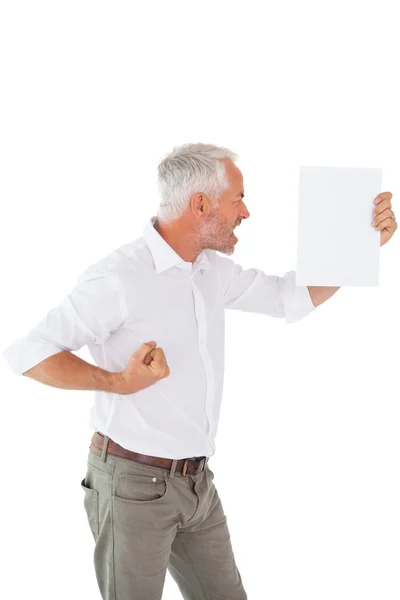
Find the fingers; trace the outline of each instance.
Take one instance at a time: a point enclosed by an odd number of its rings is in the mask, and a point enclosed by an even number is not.
[[[391,209],[391,203],[390,199],[386,199],[381,201],[378,206],[375,207],[373,213],[373,217],[375,217],[381,213],[386,209]]]
[[[384,200],[390,200],[392,197],[392,193],[390,192],[382,192],[375,198],[374,202],[375,204],[379,204]]]
[[[396,225],[392,218],[390,217],[391,218],[387,218],[380,222],[381,223],[374,228],[378,231],[380,231],[385,228],[391,229],[389,228],[396,228]]]
[[[167,364],[165,355],[163,349],[159,347],[156,347],[156,342],[152,341],[142,344],[140,347],[134,354],[137,359],[142,362],[147,366],[151,364],[154,369],[158,371],[164,371],[169,376],[169,368]]]
[[[149,365],[154,359],[154,357],[157,349],[158,350],[160,349],[155,347],[149,352],[148,352],[144,359],[144,363],[147,365]]]
[[[134,355],[140,362],[144,361],[145,358],[152,349],[156,346],[156,342],[152,341],[151,341],[141,345],[136,351]]]
[[[164,376],[168,376],[170,373],[169,367],[168,367],[165,355],[161,347],[156,347],[151,353],[153,360],[152,366],[159,372],[161,372]]]
[[[153,358],[152,353],[154,351],[151,351],[145,356],[143,360],[144,364],[148,365],[152,362]]]
[[[376,226],[380,224],[386,219],[391,219],[392,217],[392,211],[391,209],[387,209],[382,212],[377,216],[374,219],[372,223],[372,225],[376,227]]]
[[[165,355],[162,349],[163,348],[158,347],[154,349],[150,352],[150,353],[155,363],[160,364],[160,365],[167,362],[166,361]]]
[[[161,347],[156,347],[149,351],[145,357],[144,361],[147,365],[151,362],[153,361],[158,364],[162,364],[162,362],[166,362],[165,356],[163,351]]]

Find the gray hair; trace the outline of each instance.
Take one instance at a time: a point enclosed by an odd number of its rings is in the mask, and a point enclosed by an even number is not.
[[[230,186],[226,173],[224,163],[220,162],[221,159],[229,159],[234,162],[239,158],[237,154],[226,148],[208,144],[196,143],[198,144],[187,144],[173,148],[172,152],[165,156],[158,166],[158,186],[161,197],[160,205],[156,216],[164,221],[169,221],[179,217],[186,211],[194,194],[198,192],[202,192],[209,197],[213,207],[217,207],[220,197]]]

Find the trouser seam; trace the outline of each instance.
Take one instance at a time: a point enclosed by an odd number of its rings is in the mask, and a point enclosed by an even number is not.
[[[196,577],[201,591],[203,595],[203,598],[198,600],[208,600],[208,595],[207,595],[200,578],[194,563],[191,557],[187,551],[185,545],[185,543],[180,540],[176,535],[175,542],[175,543],[178,542],[186,556],[188,560],[188,562],[191,566]]]
[[[114,600],[117,600],[116,586],[115,563],[115,554],[114,531],[114,505],[112,496],[113,494],[113,480],[115,468],[115,461],[112,461],[112,465],[110,481],[110,501],[111,523],[111,554],[112,570],[113,590]]]

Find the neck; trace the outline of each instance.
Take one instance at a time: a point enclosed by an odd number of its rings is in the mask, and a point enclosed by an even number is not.
[[[186,226],[181,217],[171,222],[165,223],[156,218],[153,225],[156,230],[159,234],[172,248],[185,262],[190,262],[194,263],[201,251],[194,242],[195,238],[195,233]]]

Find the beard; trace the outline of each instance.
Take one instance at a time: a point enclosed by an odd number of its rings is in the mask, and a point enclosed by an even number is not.
[[[232,232],[233,227],[237,224],[237,222],[231,223],[227,222],[218,212],[215,208],[210,214],[206,223],[204,223],[197,233],[197,238],[201,247],[199,250],[208,249],[216,250],[224,254],[229,255],[233,254],[236,241],[234,234]]]

